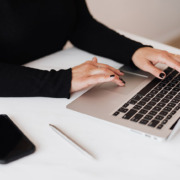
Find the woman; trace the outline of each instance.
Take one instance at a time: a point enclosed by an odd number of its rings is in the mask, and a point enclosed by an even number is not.
[[[136,66],[141,69],[149,72],[161,79],[165,78],[165,73],[153,66],[159,62],[166,64],[180,72],[180,56],[146,46],[122,36],[98,22],[92,17],[87,8],[85,0],[1,0],[0,5],[0,81],[1,85],[0,92],[0,97],[8,97],[37,96],[69,98],[71,93],[82,89],[94,84],[111,81],[123,87],[124,83],[119,77],[124,74],[116,69],[107,65],[98,63],[96,58],[93,59],[71,69],[55,71],[56,70],[47,71],[30,68],[21,65],[51,53],[58,51],[63,48],[67,40],[70,40],[72,44],[79,48],[92,53],[109,58],[121,63],[131,66]]]

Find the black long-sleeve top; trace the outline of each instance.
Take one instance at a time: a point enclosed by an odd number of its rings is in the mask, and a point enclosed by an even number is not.
[[[84,0],[6,0],[1,0],[0,3],[0,97],[30,97],[34,96],[55,97],[62,97],[69,98],[70,96],[71,81],[72,75],[71,69],[57,71],[53,70],[47,71],[22,66],[26,63],[55,52],[61,50],[67,41],[70,40],[74,46],[89,52],[115,60],[128,65],[132,65],[131,57],[138,48],[143,47],[142,44],[129,39],[117,33],[105,26],[95,20],[89,12]]]

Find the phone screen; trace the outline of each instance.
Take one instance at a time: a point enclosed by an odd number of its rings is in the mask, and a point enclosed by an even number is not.
[[[35,147],[33,143],[27,138],[13,122],[7,115],[0,115],[0,163],[4,164],[13,161],[30,154],[34,152],[35,151]]]

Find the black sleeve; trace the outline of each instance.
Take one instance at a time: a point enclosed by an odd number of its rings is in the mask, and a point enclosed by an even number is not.
[[[132,40],[122,35],[121,35],[110,29],[104,25],[95,20],[91,15],[88,10],[85,0],[75,0],[76,4],[77,12],[77,21],[76,26],[71,36],[70,40],[72,44],[79,48],[92,53],[95,54],[109,58],[121,63],[134,67],[133,63],[131,59],[135,51],[139,48],[144,47],[144,45],[138,42]]]
[[[46,97],[53,97],[68,98],[70,97],[70,93],[69,91],[71,87],[71,69],[65,70],[61,70],[57,71],[53,70],[49,71],[36,69],[31,68],[22,66],[0,63],[0,97],[35,97],[39,96]]]

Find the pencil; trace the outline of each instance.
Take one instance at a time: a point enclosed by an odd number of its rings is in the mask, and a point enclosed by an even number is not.
[[[52,128],[52,130],[62,137],[64,140],[70,144],[76,149],[87,157],[93,159],[95,159],[95,157],[94,157],[81,146],[78,144],[73,140],[69,137],[63,132],[58,128],[55,126],[51,124],[48,125]]]

